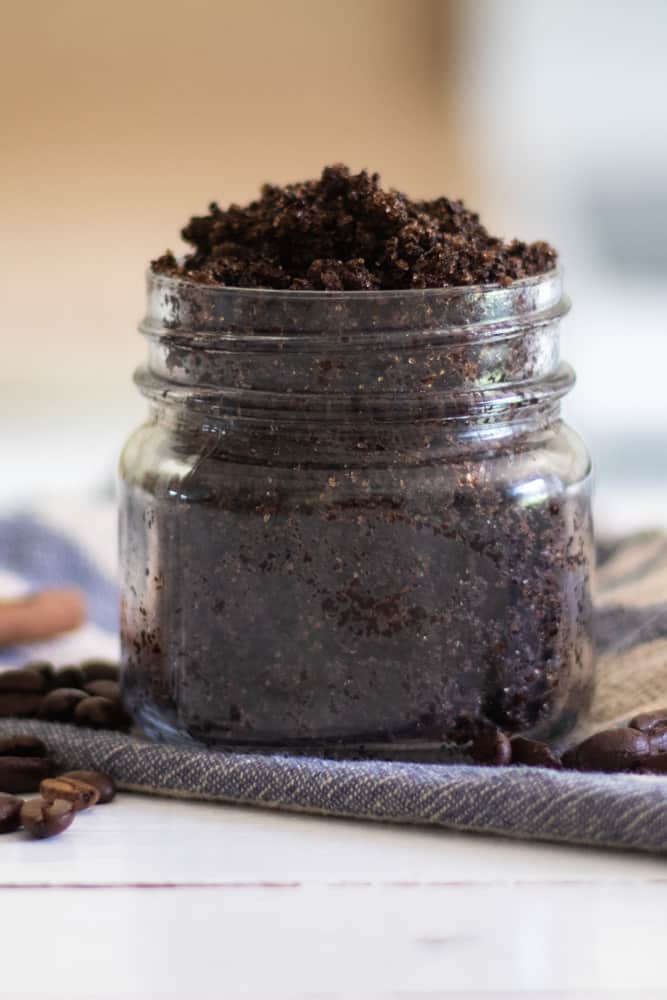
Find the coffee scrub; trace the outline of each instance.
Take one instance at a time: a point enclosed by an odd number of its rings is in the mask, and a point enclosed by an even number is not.
[[[263,189],[257,201],[191,219],[182,234],[194,249],[181,260],[166,252],[149,271],[147,314],[141,325],[149,353],[135,380],[149,404],[149,417],[126,444],[121,463],[122,630],[125,698],[132,713],[152,737],[249,749],[432,759],[489,728],[544,739],[564,734],[588,706],[592,690],[590,461],[582,443],[560,418],[560,400],[573,384],[573,370],[559,358],[559,323],[567,308],[554,249],[543,243],[506,242],[490,235],[464,204],[443,198],[421,203],[380,187],[378,176],[334,166],[313,182]]]

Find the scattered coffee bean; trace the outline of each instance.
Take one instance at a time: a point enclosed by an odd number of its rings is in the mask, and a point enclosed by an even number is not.
[[[647,733],[651,755],[658,755],[663,753],[667,753],[667,726],[661,729],[655,729]]]
[[[47,683],[41,672],[21,669],[9,669],[0,672],[0,692],[43,692],[47,687]]]
[[[509,738],[499,730],[489,728],[481,731],[475,738],[472,745],[471,752],[474,761],[479,764],[500,766],[509,765],[512,761],[512,750]]]
[[[83,689],[84,683],[84,678],[81,668],[77,666],[65,666],[56,671],[54,683],[58,688],[77,689]]]
[[[41,781],[49,776],[51,772],[51,762],[45,757],[5,756],[0,758],[0,791],[17,794],[37,791]]]
[[[100,796],[97,788],[76,778],[62,776],[55,778],[48,778],[42,781],[39,788],[40,793],[46,801],[53,802],[59,799],[70,802],[76,811],[82,811],[96,804]]]
[[[663,753],[667,753],[667,725],[663,728],[658,728],[650,730],[646,733],[649,741],[649,751],[651,755],[655,755]]]
[[[663,708],[652,712],[642,713],[634,717],[628,724],[629,727],[643,732],[650,732],[655,729],[660,729],[667,728],[667,708]]]
[[[43,839],[60,834],[70,826],[75,816],[75,810],[71,802],[60,800],[49,802],[41,798],[35,798],[24,803],[21,810],[21,822],[27,833],[34,838]]]
[[[547,744],[519,736],[510,739],[499,730],[485,729],[474,740],[471,751],[475,763],[490,765],[520,764],[558,769],[569,769],[593,772],[631,772],[641,774],[667,774],[667,709],[634,717],[635,726],[601,731],[563,753],[560,760]]]
[[[568,749],[568,750],[561,754],[561,763],[564,769],[571,770],[577,770],[577,746]]]
[[[667,753],[660,753],[643,760],[642,765],[638,770],[638,773],[651,774],[667,774]]]
[[[58,687],[45,695],[39,707],[39,717],[46,720],[67,722],[72,720],[77,704],[87,697],[84,691],[73,688],[62,688]]]
[[[74,714],[74,722],[79,725],[94,728],[105,728],[118,729],[127,724],[128,720],[122,704],[118,701],[96,696],[90,696],[79,702],[76,707]]]
[[[36,672],[42,675],[46,682],[47,688],[50,688],[55,676],[55,669],[53,665],[50,661],[39,660],[35,661],[31,661],[23,665],[22,669],[28,671]]]
[[[563,755],[562,759],[564,766],[583,771],[615,772],[632,770],[641,764],[649,754],[650,749],[647,735],[635,729],[623,728],[601,731],[588,738],[571,751]]]
[[[31,717],[35,716],[40,706],[42,699],[42,695],[30,692],[4,692],[0,694],[0,717]]]
[[[512,763],[554,769],[562,769],[562,763],[544,742],[533,740],[524,737],[518,736],[511,739]]]
[[[12,832],[16,830],[20,826],[21,820],[21,810],[23,803],[22,799],[10,795],[0,794],[0,834]]]
[[[87,660],[81,663],[81,668],[85,684],[95,681],[107,680],[119,682],[120,677],[120,670],[118,665],[109,661],[99,660]]]
[[[119,665],[110,661],[91,659],[79,665],[68,665],[56,671],[50,661],[35,661],[27,663],[22,667],[0,671],[0,717],[38,718],[53,721],[120,730],[127,730],[131,724],[122,702]],[[93,701],[75,718],[76,706],[86,699],[103,699],[103,701]]]
[[[4,756],[27,757],[46,757],[48,753],[46,745],[42,740],[37,737],[27,734],[19,734],[17,735],[0,738],[0,757]]]
[[[120,700],[120,685],[117,681],[107,680],[97,680],[89,682],[85,686],[85,691],[90,695],[104,697],[113,700]]]
[[[69,778],[76,779],[88,785],[95,787],[99,793],[99,804],[105,804],[111,802],[115,796],[116,792],[116,785],[114,779],[106,773],[93,771],[81,770],[68,772],[60,777],[65,778]]]

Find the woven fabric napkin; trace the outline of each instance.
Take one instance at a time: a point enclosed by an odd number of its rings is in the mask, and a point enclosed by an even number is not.
[[[0,735],[29,731],[43,737],[62,769],[95,768],[110,772],[123,788],[162,795],[211,800],[364,819],[430,825],[517,837],[667,852],[667,779],[645,775],[584,774],[518,767],[484,768],[462,763],[433,764],[363,761],[336,761],[304,757],[250,755],[165,746],[121,734],[86,730],[50,723],[10,719],[0,721]],[[667,537],[649,533],[600,547],[597,586],[598,684],[591,715],[577,732],[576,738],[667,703]],[[82,545],[28,517],[0,520],[0,580],[21,579],[29,586],[78,581],[93,597],[93,629],[109,631],[115,597],[113,585],[101,575]],[[4,650],[4,662],[19,662],[27,653]],[[88,633],[81,650],[91,656],[90,637]],[[45,648],[33,648],[28,655],[43,655]]]

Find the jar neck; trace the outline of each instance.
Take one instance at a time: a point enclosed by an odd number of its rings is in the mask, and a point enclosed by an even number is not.
[[[541,446],[559,423],[559,404],[525,406],[505,419],[481,417],[474,420],[469,417],[407,422],[367,421],[356,425],[348,421],[329,425],[325,422],[295,421],[222,417],[154,401],[152,408],[153,420],[172,436],[173,447],[184,454],[200,453],[208,457],[236,462],[290,468],[301,466],[313,468],[409,467],[511,454]]]
[[[148,342],[148,360],[135,376],[140,389],[170,423],[248,438],[249,442],[278,435],[310,448],[368,454],[404,447],[408,451],[432,447],[465,448],[533,433],[558,419],[560,399],[574,383],[573,371],[559,360],[559,321],[568,308],[558,271],[500,288],[494,286],[388,292],[324,293],[220,288],[149,274],[147,314],[140,327]]]

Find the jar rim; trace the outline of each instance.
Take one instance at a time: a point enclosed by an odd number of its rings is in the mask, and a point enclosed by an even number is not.
[[[538,287],[563,277],[563,269],[560,264],[544,272],[516,280],[506,285],[498,283],[486,283],[403,289],[327,290],[278,289],[270,288],[226,285],[200,282],[190,278],[165,274],[147,268],[146,275],[147,283],[176,288],[183,287],[211,295],[228,294],[242,298],[274,298],[286,301],[314,301],[320,298],[324,301],[377,300],[423,297],[430,298],[457,298],[468,295],[485,295],[489,293],[518,291]],[[184,258],[176,258],[179,263]]]
[[[171,333],[200,334],[220,333],[255,340],[264,336],[302,343],[310,334],[319,338],[337,330],[336,340],[340,341],[340,333],[353,335],[362,334],[361,343],[372,333],[402,335],[407,331],[436,332],[448,338],[456,332],[467,331],[466,338],[478,331],[493,336],[492,326],[503,332],[560,319],[569,310],[569,302],[563,291],[562,270],[557,266],[546,273],[518,280],[506,286],[495,284],[433,288],[354,291],[307,291],[283,289],[249,288],[202,284],[184,277],[165,275],[149,271],[147,275],[147,313],[140,326],[141,332],[158,336]]]

